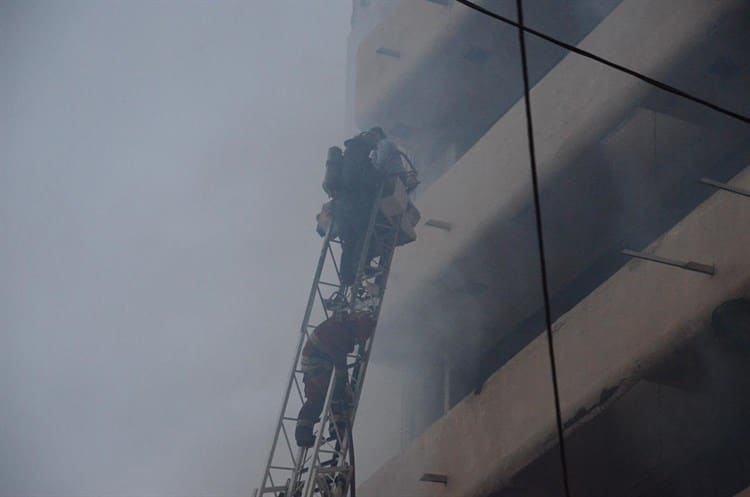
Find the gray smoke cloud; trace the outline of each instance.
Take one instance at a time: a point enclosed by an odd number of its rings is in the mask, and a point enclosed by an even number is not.
[[[0,496],[133,496],[248,495],[260,476],[320,243],[313,230],[313,217],[323,199],[320,183],[327,146],[344,139],[346,48],[351,3],[345,0],[286,1],[265,2],[143,2],[2,2],[0,10],[0,344]]]

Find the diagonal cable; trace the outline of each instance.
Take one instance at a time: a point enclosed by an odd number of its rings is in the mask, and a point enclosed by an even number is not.
[[[515,27],[524,32],[528,33],[582,56],[634,77],[662,90],[689,100],[739,121],[750,124],[750,117],[731,110],[704,99],[688,93],[673,86],[638,72],[625,66],[616,63],[571,44],[562,41],[532,28],[524,26],[520,23],[499,14],[495,13],[468,0],[455,0],[459,3],[471,9],[502,22]]]
[[[561,410],[556,366],[552,330],[552,325],[545,249],[537,167],[536,161],[530,95],[530,86],[528,72],[528,65],[523,24],[523,0],[516,0],[519,23],[519,38],[524,87],[524,100],[526,116],[527,132],[534,201],[538,246],[542,284],[546,330],[551,374],[553,387],[556,422],[563,478],[563,484],[566,497],[570,497],[568,475]]]

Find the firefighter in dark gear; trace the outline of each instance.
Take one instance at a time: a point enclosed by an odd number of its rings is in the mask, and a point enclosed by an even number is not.
[[[341,242],[342,248],[340,268],[340,277],[342,286],[349,286],[353,284],[356,276],[357,266],[364,247],[364,241],[372,210],[379,188],[383,183],[385,195],[393,193],[395,180],[400,177],[408,192],[412,191],[419,183],[416,177],[416,171],[405,169],[402,160],[405,156],[387,136],[380,127],[374,127],[347,140],[343,151],[338,147],[331,147],[328,152],[325,175],[322,187],[333,200],[323,206],[323,210],[318,216],[318,233],[323,237],[330,224],[330,218],[334,219],[332,236],[337,236]],[[374,240],[370,241],[364,268],[368,271],[369,261],[379,254],[383,255],[382,247],[377,247]]]
[[[379,134],[367,131],[345,141],[342,159],[340,189],[334,197],[334,217],[342,245],[341,266],[341,283],[347,287],[354,283],[359,257],[362,251],[370,214],[379,184],[380,176],[372,161],[372,155],[380,138]]]
[[[349,390],[346,360],[348,354],[354,351],[355,345],[363,345],[371,336],[375,327],[375,321],[370,313],[362,311],[349,312],[339,311],[321,323],[311,334],[302,351],[301,367],[303,375],[305,401],[298,414],[295,435],[296,443],[301,447],[310,447],[314,444],[313,427],[321,414],[332,372],[335,366],[336,377],[332,401],[332,409],[336,428],[340,430],[348,425],[349,409],[352,400]]]

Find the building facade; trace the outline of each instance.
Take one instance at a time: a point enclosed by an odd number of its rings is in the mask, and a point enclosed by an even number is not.
[[[750,485],[750,250],[750,174],[750,125],[528,34],[527,43],[545,255],[568,479],[572,496],[733,496]],[[563,496],[561,459],[557,435],[532,184],[517,30],[450,0],[355,0],[349,51],[349,113],[359,129],[379,125],[413,158],[423,180],[416,201],[423,215],[416,242],[398,250],[374,351],[375,371],[368,380],[357,421],[361,439],[381,441],[358,446],[360,496]],[[526,25],[743,115],[750,115],[750,4],[742,0],[527,0]],[[515,1],[477,2],[499,14],[515,19]],[[446,475],[446,485],[419,481],[424,472]],[[645,260],[622,254],[629,250],[658,260]],[[376,466],[363,471],[364,460]]]

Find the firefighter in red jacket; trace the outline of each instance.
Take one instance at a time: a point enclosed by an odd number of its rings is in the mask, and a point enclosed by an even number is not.
[[[339,311],[316,327],[302,350],[301,368],[303,373],[303,378],[305,402],[299,412],[295,432],[296,443],[301,447],[310,447],[314,444],[313,427],[321,414],[324,404],[331,373],[335,365],[336,379],[332,402],[334,421],[338,427],[346,426],[348,419],[348,410],[351,399],[348,390],[348,375],[346,365],[347,354],[353,352],[356,345],[363,345],[371,336],[375,327],[375,321],[370,313],[362,311],[350,313]]]

